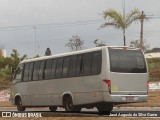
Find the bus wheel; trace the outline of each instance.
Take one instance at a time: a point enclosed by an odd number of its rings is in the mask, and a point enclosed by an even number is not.
[[[51,111],[56,111],[57,109],[58,108],[54,106],[50,106],[49,109]]]
[[[70,96],[66,96],[64,99],[64,107],[67,112],[73,112],[74,110],[72,98]]]
[[[77,107],[73,105],[73,102],[71,97],[69,96],[65,96],[63,102],[64,107],[67,112],[80,112],[81,111],[81,107]]]
[[[22,101],[20,97],[18,99],[17,97],[16,103],[18,111],[25,111],[26,107],[24,106],[22,106]]]
[[[111,112],[113,108],[113,104],[111,103],[109,104],[105,104],[98,106],[97,107],[97,108],[100,113],[101,114],[105,114],[110,115]]]

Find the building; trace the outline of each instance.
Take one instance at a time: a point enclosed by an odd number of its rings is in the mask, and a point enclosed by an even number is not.
[[[145,55],[146,58],[160,58],[160,48],[153,48],[152,50],[148,51]]]
[[[156,52],[154,53],[149,53],[145,54],[145,57],[148,58],[160,58],[160,52]]]
[[[6,57],[6,50],[2,49],[0,49],[0,57]]]

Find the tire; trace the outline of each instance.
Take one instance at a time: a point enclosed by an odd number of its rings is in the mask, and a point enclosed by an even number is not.
[[[81,107],[75,106],[74,107],[74,112],[80,113],[79,112],[81,111]]]
[[[72,98],[70,96],[66,96],[64,99],[64,107],[67,112],[80,112],[81,110],[81,108],[79,107],[75,107],[73,104]]]
[[[113,108],[113,104],[111,103],[107,104],[105,104],[98,106],[97,107],[97,108],[100,114],[103,114],[110,115],[111,112]]]
[[[21,98],[17,98],[16,103],[18,112],[19,111],[25,111],[26,107],[24,106],[22,106],[22,102]]]
[[[56,111],[57,109],[58,108],[54,106],[50,106],[49,109],[51,111]]]

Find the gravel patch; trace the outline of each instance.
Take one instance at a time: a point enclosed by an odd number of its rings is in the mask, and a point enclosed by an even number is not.
[[[10,89],[8,87],[7,89],[1,90],[0,93],[0,101],[9,101],[10,95]]]

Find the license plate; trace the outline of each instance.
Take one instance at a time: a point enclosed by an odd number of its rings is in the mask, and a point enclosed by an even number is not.
[[[126,99],[126,101],[130,101],[134,100],[134,97],[132,96],[127,96]]]

